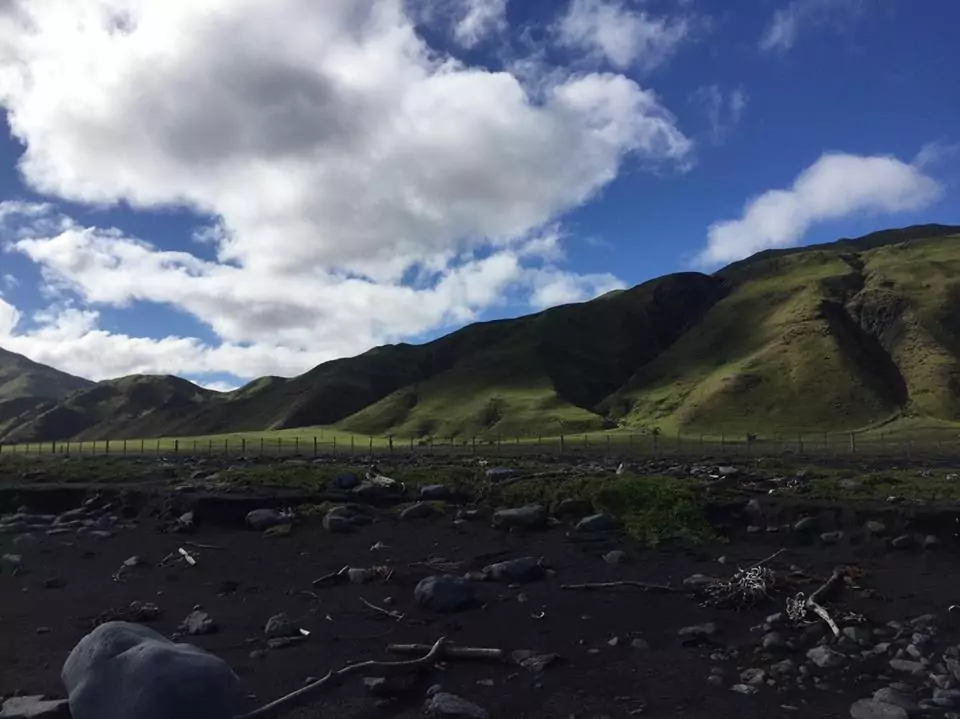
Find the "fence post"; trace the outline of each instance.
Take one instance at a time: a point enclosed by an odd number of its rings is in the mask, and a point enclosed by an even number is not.
[[[140,447],[140,452],[141,454],[145,454],[145,440],[141,438]],[[82,442],[81,445],[82,447]]]
[[[373,438],[371,435],[369,438],[369,453],[372,454],[373,452]]]
[[[351,442],[350,446],[351,458],[354,454],[355,448],[355,439],[354,435],[351,434],[350,438],[350,442]]]
[[[193,445],[192,452],[193,456],[196,456],[198,452],[198,442],[197,440],[193,440]]]
[[[725,453],[725,435],[723,431],[721,431],[721,453]]]
[[[412,435],[411,436],[409,441],[409,445],[411,452],[414,448],[414,439]]]
[[[803,453],[803,440],[802,435],[798,435],[798,453],[801,454]]]
[[[277,455],[279,456],[282,452],[282,437],[278,436],[276,446],[277,444]]]
[[[51,453],[56,454],[57,449],[57,445],[56,440],[52,440],[54,441],[51,441]]]
[[[229,451],[229,439],[225,437],[224,442],[224,455],[228,455]]]
[[[294,451],[296,455],[299,455],[299,435],[295,436],[295,447]]]
[[[333,440],[333,450],[335,454],[337,450],[337,439],[336,435],[334,435]]]
[[[313,436],[313,455],[315,458],[318,454],[318,440],[317,436]]]
[[[261,435],[260,440],[260,449],[259,453],[261,457],[264,455],[264,439]]]
[[[565,443],[563,434],[561,434],[560,437],[560,452],[562,453],[565,449],[564,445]]]
[[[179,439],[175,439],[174,444],[174,452],[175,454],[179,454]]]
[[[208,439],[208,445],[207,452],[208,456],[212,456],[212,439]]]
[[[855,434],[851,430],[850,435],[850,447],[851,453],[856,454],[856,447]]]
[[[161,442],[159,438],[156,441],[156,455],[160,457],[160,450]]]
[[[241,452],[242,456],[246,457],[246,438],[244,437],[242,438],[241,439]]]

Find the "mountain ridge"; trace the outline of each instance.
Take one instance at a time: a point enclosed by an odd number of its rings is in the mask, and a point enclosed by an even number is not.
[[[521,317],[471,324],[423,345],[382,345],[354,357],[326,362],[294,378],[263,377],[229,393],[217,393],[172,376],[134,376],[94,383],[47,368],[57,379],[44,396],[23,393],[3,399],[4,358],[13,355],[0,350],[0,442],[198,435],[334,424],[354,433],[425,437],[508,436],[576,432],[617,426],[674,428],[689,431],[833,428],[854,429],[913,415],[939,421],[960,420],[960,225],[916,225],[820,245],[765,251],[709,274],[678,272],[582,303],[564,305]]]

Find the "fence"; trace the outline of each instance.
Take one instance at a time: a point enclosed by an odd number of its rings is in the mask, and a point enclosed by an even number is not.
[[[824,433],[776,434],[766,437],[752,435],[737,438],[678,435],[673,437],[618,431],[596,434],[524,438],[450,438],[446,440],[384,437],[339,434],[253,435],[198,438],[176,438],[46,442],[0,445],[0,455],[126,456],[167,455],[197,456],[212,455],[305,457],[327,455],[388,455],[394,453],[413,453],[435,455],[609,455],[627,457],[809,457],[944,458],[960,458],[960,435],[953,429],[929,429],[910,432]]]

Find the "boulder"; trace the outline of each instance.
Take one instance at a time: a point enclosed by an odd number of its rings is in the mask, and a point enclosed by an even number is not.
[[[415,586],[415,601],[422,607],[439,612],[453,612],[469,608],[476,603],[476,599],[473,587],[466,579],[449,575],[434,575],[423,579]]]
[[[542,560],[530,556],[494,563],[483,568],[483,574],[488,578],[496,581],[519,582],[534,581],[541,578],[545,572]]]
[[[400,514],[400,520],[412,520],[426,518],[433,514],[434,510],[432,506],[426,502],[418,502],[403,509]]]
[[[244,692],[237,676],[223,660],[195,646],[173,642],[147,627],[125,622],[109,622],[99,626],[79,641],[68,657],[60,674],[69,696],[69,706],[73,719],[230,719],[238,714]]]
[[[424,713],[429,717],[448,719],[488,719],[488,713],[482,708],[458,696],[443,692],[438,692],[428,698],[424,706]]]
[[[289,523],[292,517],[288,514],[282,513],[274,509],[257,509],[249,512],[246,516],[245,520],[248,526],[258,531],[262,531],[271,527]]]
[[[615,530],[619,525],[615,517],[605,513],[598,513],[583,518],[576,524],[576,530],[583,532],[598,532]]]
[[[532,504],[521,507],[499,510],[492,515],[492,523],[494,527],[505,529],[516,528],[533,529],[545,526],[547,519],[547,513],[544,507],[538,504]]]
[[[45,700],[42,695],[13,697],[4,701],[0,710],[0,719],[71,719],[68,700]]]
[[[432,484],[421,487],[419,495],[422,500],[443,500],[447,499],[451,496],[451,492],[447,485],[443,484]]]

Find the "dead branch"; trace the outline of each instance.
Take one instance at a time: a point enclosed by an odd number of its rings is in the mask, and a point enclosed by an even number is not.
[[[812,603],[817,603],[823,598],[834,590],[843,580],[846,572],[841,568],[835,568],[826,582],[812,594],[807,601],[808,605]]]
[[[805,600],[802,591],[787,602],[787,614],[795,621],[801,621],[808,612],[814,613],[828,625],[835,637],[840,637],[840,629],[825,608],[820,604],[820,600],[824,598],[844,581],[845,570],[841,568],[836,568],[827,580]]]
[[[316,587],[333,585],[348,581],[349,565],[346,565],[339,570],[328,574],[312,581],[312,586]]]
[[[440,654],[446,658],[471,660],[469,659],[499,661],[505,659],[505,650],[498,648],[467,647],[452,645],[445,645]],[[419,654],[431,648],[429,645],[419,644],[392,644],[387,647],[388,653],[403,654]]]
[[[748,569],[753,569],[758,568],[769,562],[787,550],[785,548],[781,548],[771,555],[760,561],[750,566]]]
[[[388,610],[373,604],[365,599],[361,597],[360,600],[364,605],[381,614],[397,621],[402,621],[405,615],[398,611],[394,611]]]
[[[224,548],[219,545],[209,544],[205,544],[197,542],[188,541],[183,543],[186,545],[194,548],[208,550],[220,550]]]
[[[669,586],[629,580],[620,581],[561,585],[561,590],[582,590],[587,591],[607,589],[630,586],[641,589],[645,591],[654,591],[670,593],[680,593],[685,590]]]
[[[442,637],[431,646],[427,646],[427,652],[418,659],[395,662],[383,662],[371,660],[347,666],[337,671],[332,670],[320,679],[246,714],[236,717],[236,719],[265,719],[278,716],[300,705],[308,698],[329,687],[335,686],[350,675],[361,673],[374,669],[381,673],[403,673],[424,667],[446,654],[446,639]]]

